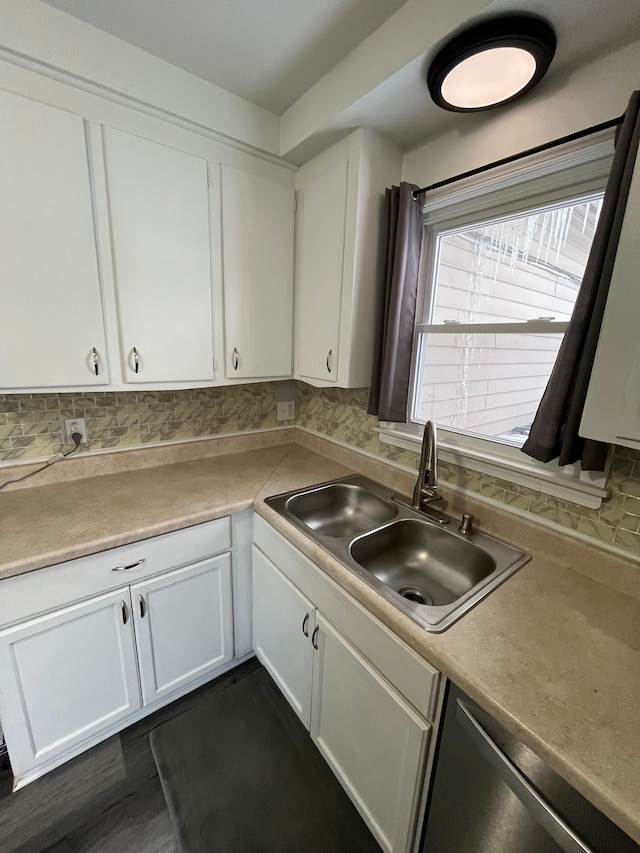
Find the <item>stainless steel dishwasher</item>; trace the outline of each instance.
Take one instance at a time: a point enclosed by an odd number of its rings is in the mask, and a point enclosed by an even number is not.
[[[434,780],[428,805],[421,853],[575,853],[639,853],[640,848],[543,762],[451,683],[448,692],[438,748]]]

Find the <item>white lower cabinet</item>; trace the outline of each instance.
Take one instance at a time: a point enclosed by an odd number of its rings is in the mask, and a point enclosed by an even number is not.
[[[311,737],[348,793],[377,840],[385,851],[405,851],[411,849],[414,821],[420,798],[422,774],[431,726],[414,711],[406,701],[322,616],[318,614],[313,674]]]
[[[254,640],[256,654],[309,730],[311,737],[381,846],[387,853],[408,853],[417,847],[424,792],[425,769],[429,752],[431,728],[439,681],[439,675],[259,517],[254,524]],[[416,691],[409,700],[397,687],[416,681]]]
[[[174,571],[131,587],[142,692],[144,704],[149,704],[192,681],[216,670],[233,659],[233,631],[230,556],[225,554],[220,557]]]
[[[112,592],[31,620],[0,632],[0,689],[2,696],[2,722],[10,753],[14,774],[18,775],[58,753],[69,750],[94,734],[124,720],[141,705],[129,588],[123,587]]]
[[[310,725],[313,648],[309,641],[315,627],[315,607],[275,567],[258,549],[254,548],[254,595],[254,646],[257,657],[267,669],[308,730]]]
[[[230,523],[228,517],[1,581],[0,585],[0,658],[0,716],[14,775],[17,788],[235,665]]]

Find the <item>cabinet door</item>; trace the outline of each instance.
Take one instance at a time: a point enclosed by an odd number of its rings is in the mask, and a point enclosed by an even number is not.
[[[15,776],[19,777],[31,768],[72,747],[101,731],[109,729],[140,707],[140,700],[129,592],[128,588],[123,588],[15,626],[0,632],[0,714]]]
[[[230,556],[224,555],[180,569],[131,587],[143,698],[144,704],[149,704],[213,672],[233,658],[233,631]]]
[[[101,295],[84,122],[80,117],[0,90],[0,265],[2,305],[0,312],[0,388],[56,387],[89,385],[100,386],[109,383]]]
[[[424,763],[430,727],[380,674],[318,614],[317,650],[314,659],[311,736],[384,850],[402,853],[411,849],[422,785]]]
[[[311,641],[315,625],[315,608],[255,546],[253,552],[253,593],[254,645],[257,657],[266,668],[306,727],[310,725],[312,658],[313,649]]]
[[[301,193],[299,260],[296,282],[296,375],[332,382],[337,380],[340,322],[347,199],[348,162],[344,158],[327,170],[310,178],[305,177],[303,166],[299,174],[299,185]]]
[[[192,381],[213,379],[213,344],[210,243],[207,168],[206,160],[106,127],[104,133],[106,170],[120,330],[121,353],[125,382]]]
[[[292,187],[223,165],[221,172],[225,347],[225,368],[227,378],[266,378],[290,376],[292,346],[294,192]]]

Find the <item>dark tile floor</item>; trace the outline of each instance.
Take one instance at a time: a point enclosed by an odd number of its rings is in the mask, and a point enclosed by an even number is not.
[[[0,853],[118,853],[180,853],[149,744],[148,731],[193,706],[214,691],[222,690],[255,670],[259,665],[254,659],[98,745],[15,793],[11,793],[10,783],[6,778],[0,781]]]

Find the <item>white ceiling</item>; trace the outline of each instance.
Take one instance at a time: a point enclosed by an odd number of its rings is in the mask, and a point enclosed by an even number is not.
[[[514,0],[493,0],[473,21],[501,13],[524,11],[534,13],[551,23],[557,36],[557,50],[550,69],[541,85],[549,91],[563,84],[577,68],[603,55],[640,39],[640,2],[636,0],[526,0],[526,5]],[[439,109],[430,99],[425,81],[427,66],[440,46],[425,44],[425,52],[335,118],[333,128],[348,128],[364,125],[395,141],[402,149],[407,150],[429,137],[437,135],[460,122],[460,115]],[[466,129],[484,120],[485,114],[464,116]]]
[[[373,32],[404,4],[405,0],[43,0],[48,4],[275,113],[280,115],[319,79]]]

